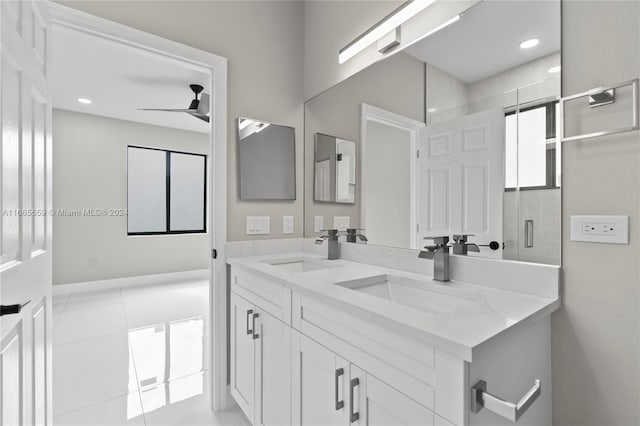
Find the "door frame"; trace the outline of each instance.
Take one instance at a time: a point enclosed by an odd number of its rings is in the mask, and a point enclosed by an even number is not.
[[[227,238],[227,67],[227,58],[179,43],[49,1],[52,24],[88,33],[114,42],[123,44],[162,56],[171,61],[176,61],[187,67],[209,72],[211,89],[210,104],[211,118],[209,136],[209,154],[208,158],[209,182],[207,186],[208,228],[210,236],[209,253],[216,248],[217,258],[210,257],[209,272],[210,284],[209,289],[210,341],[212,358],[211,365],[211,405],[214,410],[222,410],[234,405],[227,384],[227,299],[225,246]]]
[[[417,180],[418,176],[418,146],[419,130],[425,126],[425,123],[364,103],[361,103],[361,124],[360,161],[361,169],[360,180],[361,184],[360,195],[361,208],[360,219],[360,226],[364,227],[366,223],[365,195],[367,163],[364,161],[367,145],[367,126],[368,122],[374,122],[403,130],[409,132],[410,142],[410,152],[415,154],[410,164],[410,174],[411,178],[410,191],[411,196],[410,207],[410,221],[409,225],[410,233],[413,237],[409,248],[414,249],[418,248],[416,244],[418,212],[417,194],[418,188]]]

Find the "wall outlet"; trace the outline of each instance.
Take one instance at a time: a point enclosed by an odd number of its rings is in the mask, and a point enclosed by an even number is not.
[[[270,234],[270,216],[246,216],[246,235],[263,235]]]
[[[628,244],[629,234],[629,216],[593,216],[571,215],[571,241],[595,242],[617,244]]]
[[[325,230],[324,223],[324,217],[322,216],[314,216],[314,232],[321,232],[324,228]]]
[[[293,216],[283,216],[283,234],[293,234],[294,232],[294,220]]]
[[[345,230],[350,227],[350,217],[348,216],[334,216],[333,227],[335,229],[341,230]]]

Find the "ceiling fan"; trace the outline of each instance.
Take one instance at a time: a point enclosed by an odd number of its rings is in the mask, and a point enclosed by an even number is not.
[[[137,110],[146,111],[182,112],[187,113],[206,122],[211,121],[208,115],[209,111],[209,94],[203,93],[203,86],[196,84],[192,84],[189,86],[194,93],[195,97],[191,102],[188,109],[174,109],[152,108],[140,108]],[[201,93],[200,99],[197,98]]]

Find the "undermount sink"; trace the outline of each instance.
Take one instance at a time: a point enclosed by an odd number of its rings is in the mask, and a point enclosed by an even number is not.
[[[333,268],[341,265],[332,265],[329,261],[304,259],[304,258],[289,258],[285,259],[280,259],[263,261],[266,263],[283,269],[292,272],[308,272],[318,270]]]
[[[427,312],[436,313],[450,312],[474,304],[478,301],[478,296],[470,293],[452,289],[445,284],[435,283],[431,281],[423,281],[397,276],[385,274],[356,280],[336,283],[337,285],[395,303]]]

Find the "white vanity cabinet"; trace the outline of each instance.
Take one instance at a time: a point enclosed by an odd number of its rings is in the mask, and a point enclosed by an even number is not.
[[[279,426],[290,424],[291,376],[291,327],[275,315],[281,314],[277,304],[269,303],[268,299],[246,290],[236,284],[232,288],[230,300],[230,340],[231,394],[254,425]]]
[[[434,424],[434,414],[407,396],[393,388],[309,338],[293,330],[293,376],[292,423],[298,425],[342,425],[347,426],[351,424],[366,425],[414,425],[429,426]]]
[[[517,403],[537,379],[541,381],[543,391],[517,423],[521,425],[551,425],[550,324],[549,316],[521,324],[473,348],[473,362],[464,359],[470,354],[449,341],[426,336],[419,331],[339,300],[282,284],[278,281],[240,268],[232,268],[230,310],[231,394],[254,425],[338,425],[503,426],[515,424],[485,408],[477,413],[472,412],[471,387],[482,380],[486,381],[488,392]]]

